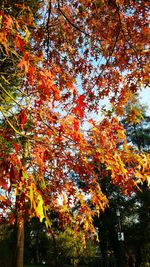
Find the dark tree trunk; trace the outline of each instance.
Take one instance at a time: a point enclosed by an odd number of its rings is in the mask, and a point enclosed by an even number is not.
[[[24,218],[18,218],[16,224],[16,244],[14,253],[14,257],[13,266],[11,267],[23,267],[24,265]]]
[[[16,243],[15,247],[13,267],[23,267],[24,265],[24,243],[25,231],[24,227],[25,219],[25,214],[23,210],[21,209],[24,208],[25,210],[25,197],[22,190],[19,190],[18,194],[16,197],[16,238]],[[27,142],[27,140],[25,136],[22,140],[22,146],[23,150],[22,157],[22,164],[24,167],[25,170],[26,168],[27,159],[28,155]],[[24,179],[23,176],[23,172],[21,168],[20,173],[20,182],[22,183]],[[23,193],[23,198],[22,196]]]

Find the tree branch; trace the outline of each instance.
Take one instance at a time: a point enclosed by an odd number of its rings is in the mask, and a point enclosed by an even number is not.
[[[72,27],[81,32],[85,34],[85,35],[89,35],[86,33],[84,33],[86,32],[81,29],[70,20],[62,10],[60,7],[60,0],[58,0],[58,9],[66,20],[67,20]]]
[[[10,97],[13,101],[15,103],[19,106],[19,107],[24,108],[22,105],[17,102],[11,94],[10,95],[8,91],[7,93],[7,90],[3,87],[1,83],[0,82],[0,86],[6,95]]]
[[[46,51],[47,55],[47,60],[48,58],[49,50],[50,38],[49,25],[50,21],[51,9],[51,0],[49,1],[48,10],[48,17],[46,26],[47,30],[47,53]]]

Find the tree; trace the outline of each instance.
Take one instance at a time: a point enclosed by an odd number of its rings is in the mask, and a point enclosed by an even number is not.
[[[57,234],[56,241],[57,248],[59,252],[61,258],[65,260],[67,259],[72,261],[72,266],[77,266],[79,263],[79,261],[85,262],[95,255],[96,249],[96,243],[90,239],[85,242],[85,240],[83,240],[83,236],[82,229],[78,232],[74,238],[73,237],[74,231],[69,227],[67,227],[64,232],[61,232]]]
[[[105,210],[103,213],[101,213],[99,217],[95,216],[94,219],[94,224],[97,229],[98,229],[99,243],[101,253],[104,260],[105,262],[111,256],[114,261],[116,262],[117,266],[124,266],[125,258],[125,254],[123,250],[123,242],[118,240],[118,232],[123,231],[124,231],[121,226],[122,222],[124,218],[125,211],[126,213],[129,196],[122,194],[122,190],[117,186],[111,182],[111,177],[109,173],[107,177],[106,177],[99,174],[99,182],[103,191],[107,197],[109,201],[109,205]],[[119,210],[121,214],[120,222],[121,224],[119,225],[118,222],[117,211]],[[104,165],[100,167],[103,168],[104,173],[106,171],[106,167]],[[95,170],[97,173],[99,172],[97,166]]]
[[[49,209],[57,213],[63,224],[72,223],[73,219],[69,207],[80,200],[80,204],[76,230],[77,232],[84,220],[84,232],[93,232],[92,218],[94,214],[102,211],[107,204],[107,199],[98,182],[98,177],[95,172],[95,162],[97,161],[105,164],[107,171],[111,173],[112,181],[119,186],[126,192],[132,190],[133,186],[148,179],[148,173],[149,155],[135,152],[127,142],[124,130],[117,117],[122,115],[126,103],[141,86],[146,88],[148,81],[148,53],[147,49],[148,39],[148,1],[142,1],[55,1],[13,1],[9,0],[1,2],[1,25],[0,42],[2,54],[2,61],[8,64],[14,79],[4,76],[4,82],[1,86],[3,96],[1,101],[6,103],[0,109],[2,118],[1,129],[1,140],[2,147],[0,156],[1,180],[2,193],[1,197],[3,212],[8,214],[11,223],[17,222],[17,246],[16,259],[12,266],[23,267],[23,255],[24,223],[26,219],[35,216],[46,223],[47,227],[52,227],[48,215]],[[106,113],[104,118],[98,125],[91,117],[90,112],[98,112],[100,102],[105,96],[109,97],[112,108],[111,112]],[[86,185],[86,189],[79,190],[71,178],[72,170]],[[91,203],[95,206],[95,210],[91,209],[86,203],[84,198],[85,194],[91,194]],[[88,136],[83,129],[83,125],[87,122],[91,124],[91,130]],[[13,101],[13,108],[7,108],[6,95]],[[15,78],[19,83],[17,89],[12,85]],[[133,121],[137,116],[136,111],[132,116]],[[13,202],[16,209],[10,211]],[[64,203],[60,206],[59,198]],[[9,91],[6,83],[11,87]],[[81,80],[80,89],[78,86]]]
[[[2,266],[6,266],[10,267],[10,263],[13,256],[12,249],[14,243],[13,226],[12,225],[8,225],[7,222],[3,222],[3,223],[0,227],[0,252],[1,250],[0,265]]]
[[[26,264],[40,264],[45,261],[47,264],[48,260],[48,253],[50,249],[52,246],[49,240],[50,239],[45,227],[44,223],[41,224],[37,218],[33,218],[33,219],[29,221],[31,222],[25,223],[25,251],[24,260]]]
[[[150,230],[149,225],[150,214],[149,211],[149,203],[150,199],[149,194],[149,189],[144,181],[139,187],[140,190],[136,190],[135,194],[134,194],[129,202],[129,210],[126,216],[130,217],[129,214],[131,209],[133,214],[133,219],[131,220],[129,225],[126,225],[126,232],[128,237],[127,242],[127,246],[131,248],[131,249],[135,255],[136,259],[136,266],[140,266],[142,264],[147,264],[149,261],[149,247],[150,249],[149,234]],[[139,151],[144,151],[149,154],[150,127],[150,117],[146,113],[146,107],[140,105],[137,100],[132,109],[140,107],[142,111],[143,118],[140,123],[135,123],[131,125],[125,125],[127,132],[128,138]]]
[[[132,103],[129,101],[126,107],[126,111],[122,120],[122,122],[125,128],[126,129],[128,142],[130,142],[140,151],[144,151],[148,153],[149,153],[150,147],[149,148],[150,140],[150,117],[147,113],[147,106],[140,103],[140,100],[138,94],[135,94],[134,99],[135,99],[135,103]],[[136,121],[132,121],[132,115],[133,113],[137,113],[137,117]]]
[[[96,216],[94,222],[99,231],[100,247],[103,257],[105,257],[112,251],[115,255],[118,260],[120,258],[119,251],[120,247],[117,234],[119,230],[117,226],[118,224],[118,219],[116,213],[118,207],[121,212],[121,219],[122,229],[125,237],[123,249],[127,256],[134,255],[136,262],[136,266],[141,266],[142,263],[145,264],[149,261],[149,204],[149,190],[145,182],[138,187],[140,188],[134,188],[134,192],[130,192],[128,196],[122,194],[121,190],[113,184],[111,184],[111,179],[110,175],[104,179],[102,175],[99,175],[99,182],[103,191],[109,200],[109,207],[105,210],[104,214],[101,214],[99,219]],[[145,106],[141,105],[136,95],[136,102],[133,104],[129,103],[126,109],[126,113],[124,116],[123,123],[127,133],[127,138],[131,145],[140,151],[144,151],[148,153],[148,149],[149,145],[148,141],[149,139],[149,117],[146,113],[146,109]],[[142,120],[137,122],[133,122],[130,118],[131,114],[130,110],[135,110],[142,110]],[[99,173],[97,165],[95,171]],[[103,167],[103,171],[105,171],[105,166],[100,166]]]

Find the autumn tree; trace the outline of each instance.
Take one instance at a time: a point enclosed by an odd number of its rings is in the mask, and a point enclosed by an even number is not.
[[[145,182],[139,185],[139,188],[134,187],[134,191],[130,191],[130,194],[126,195],[123,195],[119,187],[111,183],[111,178],[109,174],[105,180],[102,173],[99,177],[99,182],[101,186],[102,190],[106,195],[109,200],[109,207],[100,216],[100,218],[95,217],[94,222],[96,227],[98,227],[100,239],[100,246],[103,257],[106,257],[109,252],[112,251],[116,257],[117,260],[119,260],[120,255],[119,251],[120,247],[117,234],[119,230],[118,227],[118,220],[116,212],[119,208],[121,217],[122,230],[125,236],[124,245],[124,252],[128,257],[131,253],[135,256],[136,266],[141,266],[141,263],[146,264],[149,260],[148,256],[149,254],[149,196],[149,190]],[[136,102],[132,104],[129,102],[125,110],[124,115],[122,122],[125,128],[128,141],[136,150],[142,151],[149,152],[150,123],[146,110],[147,112],[146,106],[142,105],[139,100],[139,96],[135,95]],[[138,112],[139,118],[137,116],[137,121],[133,122],[131,118],[131,113],[134,111]],[[99,173],[96,164],[95,165],[95,171]],[[102,166],[101,169],[106,170],[105,166]],[[139,120],[142,116],[142,119],[139,123]],[[139,112],[141,109],[141,113]]]
[[[147,264],[149,261],[149,249],[150,245],[149,238],[149,233],[150,229],[149,224],[149,219],[150,215],[149,210],[149,202],[150,200],[149,189],[144,181],[143,183],[139,185],[140,189],[135,192],[129,201],[128,207],[125,212],[126,218],[129,218],[129,225],[127,222],[126,226],[127,246],[131,248],[131,249],[135,255],[136,261],[136,266],[140,266],[142,264]],[[149,146],[150,134],[150,117],[146,111],[146,106],[141,105],[136,97],[137,101],[133,106],[134,109],[141,109],[142,113],[142,119],[140,123],[135,123],[131,125],[127,124],[128,116],[124,119],[124,123],[127,130],[127,137],[130,142],[140,151],[144,151],[148,154],[150,150]],[[132,214],[130,214],[132,210]]]
[[[125,132],[117,116],[122,116],[128,99],[134,101],[133,94],[141,88],[148,85],[148,19],[148,1],[88,1],[82,0],[62,1],[58,0],[44,1],[13,1],[9,0],[1,2],[0,21],[0,44],[2,71],[0,88],[1,92],[1,143],[0,163],[1,175],[0,179],[1,191],[1,207],[12,223],[17,222],[17,233],[16,258],[12,266],[23,267],[23,259],[24,221],[35,216],[46,223],[47,227],[51,228],[51,222],[48,216],[49,209],[56,212],[63,225],[77,222],[75,229],[76,233],[83,222],[84,238],[94,233],[93,220],[93,215],[102,211],[108,203],[106,196],[101,190],[95,170],[95,161],[103,163],[111,174],[112,181],[127,193],[136,185],[148,179],[149,171],[149,154],[135,152],[127,142]],[[108,97],[112,108],[110,112],[106,112],[104,118],[99,124],[94,121],[93,114],[97,115],[101,101],[104,97]],[[86,185],[86,189],[79,189],[69,173],[73,171]],[[77,220],[75,220],[70,212],[69,205],[74,205],[80,200]],[[91,194],[91,202],[95,209],[90,209],[85,200],[85,194]],[[84,126],[90,123],[91,131],[87,136]],[[136,111],[130,115],[133,121],[138,115]],[[9,209],[14,202],[15,212]]]
[[[132,104],[129,102],[126,107],[126,111],[122,120],[125,130],[126,128],[127,138],[128,142],[132,143],[134,147],[140,151],[143,151],[149,153],[150,149],[150,116],[149,116],[147,111],[148,107],[147,106],[140,103],[140,100],[138,95],[135,95],[135,103]],[[137,111],[137,120],[133,122],[132,119],[132,115],[130,115]]]

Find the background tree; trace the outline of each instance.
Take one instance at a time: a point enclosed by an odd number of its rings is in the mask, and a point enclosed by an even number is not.
[[[126,225],[126,231],[127,231],[126,235],[128,236],[127,241],[127,246],[131,248],[136,257],[136,266],[140,266],[141,263],[145,264],[150,261],[149,256],[149,248],[150,244],[149,235],[149,219],[150,214],[149,209],[149,203],[150,199],[149,194],[149,190],[144,181],[144,183],[139,186],[140,188],[135,193],[132,198],[129,202],[129,212],[132,212],[133,219],[131,219],[129,224]],[[137,101],[133,108],[134,109],[141,109],[142,111],[143,119],[138,123],[133,123],[132,125],[126,124],[125,126],[127,130],[127,134],[128,138],[139,151],[144,151],[149,154],[150,127],[150,117],[146,113],[146,107],[142,105]],[[129,120],[127,116],[126,122]],[[126,216],[130,217],[129,214]]]
[[[25,224],[25,247],[24,260],[26,264],[40,264],[43,262],[49,263],[48,262],[50,248],[52,251],[52,242],[49,241],[50,237],[49,237],[46,229],[44,224],[41,224],[37,218],[33,218],[31,221]]]
[[[100,218],[95,217],[94,222],[99,231],[100,247],[103,257],[107,257],[111,250],[118,260],[120,257],[120,246],[117,234],[119,230],[117,226],[118,224],[118,220],[116,212],[119,207],[121,214],[121,218],[122,230],[125,236],[124,247],[124,252],[126,256],[133,255],[136,261],[136,266],[141,266],[142,263],[145,264],[149,262],[149,222],[149,190],[146,185],[145,182],[137,188],[134,188],[134,192],[127,191],[128,195],[123,195],[120,189],[115,185],[111,183],[111,178],[109,174],[104,180],[103,176],[106,172],[106,168],[102,164],[100,169],[96,165],[95,171],[99,173],[99,171],[101,168],[101,175],[99,176],[99,180],[102,189],[105,193],[109,201],[109,206],[104,213],[100,215]],[[149,152],[148,148],[149,146],[148,139],[149,141],[149,117],[146,113],[146,108],[139,103],[139,100],[133,105],[128,105],[126,111],[126,117],[123,121],[127,132],[127,137],[130,144],[140,151],[144,151]],[[130,114],[129,110],[130,108],[133,112],[134,108],[136,111],[141,109],[144,118],[139,122],[140,116],[137,122],[130,121]]]

